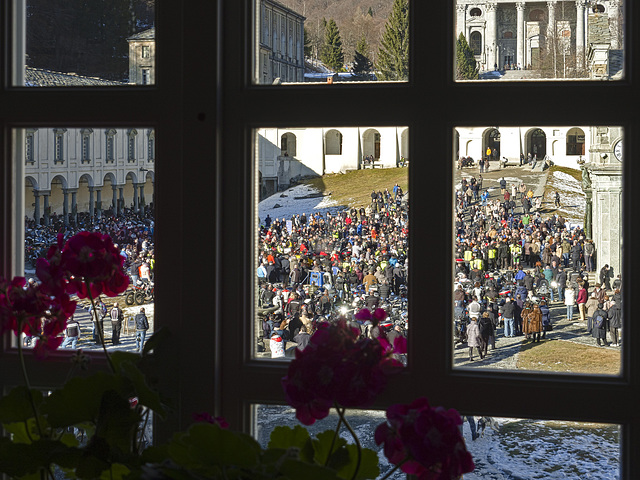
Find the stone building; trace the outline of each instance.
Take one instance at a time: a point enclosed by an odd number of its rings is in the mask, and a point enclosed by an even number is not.
[[[270,84],[279,78],[281,82],[304,82],[304,23],[305,17],[273,0],[261,0],[259,8],[258,44],[255,69],[256,81],[262,84]]]
[[[553,52],[564,60],[571,59],[577,76],[588,76],[584,73],[590,68],[588,61],[589,49],[594,40],[589,29],[590,19],[599,17],[599,26],[609,30],[611,37],[610,50],[621,58],[623,6],[621,0],[600,0],[596,3],[582,0],[558,0],[544,1],[522,0],[518,1],[508,0],[456,0],[456,37],[462,32],[469,43],[482,70],[518,68],[537,69],[543,68],[546,52]],[[622,63],[615,61],[616,70],[607,73],[611,78],[621,74]],[[556,63],[560,60],[554,57]]]
[[[16,156],[24,158],[23,168],[25,183],[25,215],[47,226],[53,214],[62,215],[65,224],[73,223],[78,212],[87,212],[98,219],[106,209],[119,214],[125,207],[138,211],[153,202],[156,151],[155,131],[151,128],[122,128],[116,127],[74,128],[39,128],[35,127],[23,129],[24,143],[17,148]],[[26,67],[24,85],[34,87],[65,86],[112,86],[121,84],[101,79]]]
[[[129,83],[142,85],[155,84],[155,27],[154,27],[138,33],[127,38],[129,45]]]
[[[576,162],[588,154],[591,137],[591,132],[588,126],[530,126],[510,127],[489,126],[485,127],[456,127],[455,161],[461,156],[467,157],[471,156],[475,161],[482,157],[488,148],[495,149],[499,159],[506,158],[510,164],[519,164],[520,154],[526,157],[530,154],[542,160],[547,157],[555,164],[572,168],[576,168]]]
[[[309,176],[318,176],[330,173],[342,173],[363,168],[365,158],[373,158],[374,167],[386,168],[397,167],[403,158],[408,160],[409,131],[408,127],[330,127],[328,128],[267,128],[257,130],[257,142],[255,155],[258,160],[261,182],[260,197],[267,196],[287,187],[292,179]]]
[[[614,276],[621,274],[622,260],[622,230],[623,226],[622,205],[622,192],[623,132],[621,127],[594,126],[590,128],[592,141],[587,163],[582,166],[583,178],[583,186],[587,199],[585,224],[588,236],[592,237],[597,247],[596,266],[598,271],[606,264],[612,268]]]

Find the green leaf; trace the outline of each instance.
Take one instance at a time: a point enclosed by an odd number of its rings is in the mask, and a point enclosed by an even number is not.
[[[162,402],[159,393],[151,389],[147,384],[145,376],[137,367],[134,363],[127,361],[120,364],[120,371],[124,377],[128,379],[131,382],[140,403],[154,411],[161,418],[165,418],[167,412],[167,408]]]
[[[324,465],[328,457],[341,447],[345,446],[347,441],[337,435],[332,451],[331,446],[334,438],[335,432],[334,430],[327,430],[316,435],[316,438],[312,441],[315,453],[314,458],[315,462],[321,465]]]
[[[124,398],[117,392],[113,390],[109,390],[103,394],[100,403],[100,408],[95,436],[105,439],[111,448],[123,452],[129,452],[131,448],[134,435],[141,418],[136,410],[131,409],[128,399]]]
[[[299,449],[303,449],[310,439],[309,432],[304,428],[298,425],[294,427],[280,426],[275,427],[270,436],[270,440],[267,448],[278,448],[287,449],[291,447],[298,447]]]
[[[311,480],[337,480],[341,478],[332,470],[321,465],[310,464],[302,461],[291,458],[287,458],[282,464],[279,472],[287,478],[294,480],[298,479]]]
[[[135,353],[118,350],[110,354],[112,362],[116,371],[119,371],[122,364],[126,362],[130,362],[134,364],[139,363],[141,358],[139,354]]]
[[[37,429],[35,423],[35,419],[31,418],[26,422],[19,422],[3,424],[4,430],[8,433],[12,435],[12,440],[14,443],[31,444],[33,439],[34,440],[38,439]],[[27,433],[27,424],[29,429]]]
[[[65,383],[61,389],[53,391],[45,400],[41,409],[42,413],[46,415],[51,426],[55,428],[71,426],[85,422],[95,422],[98,415],[102,397],[106,390],[118,390],[118,381],[114,375],[103,372],[99,372],[91,376],[83,378],[74,378]]]
[[[191,426],[186,434],[175,437],[169,445],[169,453],[172,459],[178,464],[188,468],[196,468],[201,466],[207,468],[223,466],[227,467],[236,466],[243,468],[254,468],[258,463],[258,457],[261,450],[259,445],[251,436],[222,429],[218,426],[206,423],[199,423]]]
[[[167,341],[171,336],[170,331],[166,328],[162,327],[154,332],[145,342],[143,349],[143,355],[147,355],[157,347],[161,342]]]
[[[361,460],[359,469],[355,479],[360,480],[370,479],[378,477],[380,473],[379,466],[379,459],[377,453],[370,449],[363,448],[361,454]],[[338,475],[345,479],[349,479],[353,478],[357,462],[357,446],[353,444],[348,444],[344,450],[348,452],[349,460],[344,466],[338,469]]]
[[[127,466],[122,464],[114,463],[110,469],[103,471],[99,478],[102,480],[120,480],[126,477],[131,471]]]
[[[7,395],[0,398],[0,423],[11,423],[24,421],[35,416],[29,397],[29,390],[23,386],[13,387]],[[36,408],[42,403],[43,396],[41,392],[37,390],[31,390]]]

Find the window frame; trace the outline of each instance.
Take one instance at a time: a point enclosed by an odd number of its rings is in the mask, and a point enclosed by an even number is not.
[[[640,23],[632,1],[626,4],[625,80],[618,82],[457,83],[453,81],[454,3],[444,0],[435,9],[432,2],[411,1],[410,32],[410,81],[401,84],[385,83],[279,86],[253,85],[253,0],[157,0],[157,80],[154,85],[99,88],[27,88],[10,86],[22,67],[21,43],[15,37],[24,34],[24,0],[13,0],[0,6],[0,28],[8,46],[0,50],[1,196],[0,266],[5,277],[20,272],[21,263],[17,256],[23,246],[21,189],[25,156],[22,129],[36,127],[151,127],[158,133],[155,192],[157,273],[156,324],[171,329],[171,340],[158,348],[159,387],[167,394],[175,413],[153,425],[160,440],[189,425],[193,413],[205,410],[226,417],[233,428],[251,432],[253,403],[285,403],[280,381],[288,366],[280,362],[254,360],[251,340],[254,298],[253,271],[257,166],[253,158],[253,129],[260,127],[329,127],[371,125],[409,125],[410,178],[409,182],[411,238],[421,242],[410,254],[410,317],[420,319],[423,290],[442,300],[442,321],[414,321],[409,341],[409,369],[393,379],[374,409],[426,395],[431,403],[483,415],[613,423],[622,425],[621,470],[624,479],[640,478],[640,457],[633,452],[640,443],[640,420],[633,415],[639,401],[640,367],[639,329],[625,320],[625,344],[635,347],[622,349],[623,373],[619,378],[453,370],[450,327],[453,248],[453,216],[440,208],[427,223],[422,207],[433,205],[433,198],[453,199],[453,162],[433,159],[453,159],[454,127],[462,125],[575,124],[622,125],[625,129],[624,157],[630,159],[640,150],[640,123],[637,118],[639,93],[634,65],[640,65],[639,49],[632,48]],[[68,353],[56,352],[45,364],[27,361],[33,385],[47,387],[63,382],[68,372]],[[624,162],[624,242],[630,246],[638,228],[632,212],[640,211],[640,198],[631,194],[632,179],[640,178],[639,164]],[[552,119],[541,109],[512,109],[507,121],[493,100],[497,91],[506,98],[527,98],[545,95],[560,112]],[[0,346],[0,391],[21,383],[17,355],[6,335]],[[211,300],[206,308],[192,299],[195,280]],[[628,254],[623,257],[624,272],[637,271],[639,260]],[[418,273],[423,265],[439,272],[436,278],[422,278]],[[630,293],[636,280],[623,274],[623,290]],[[92,355],[94,368],[107,368],[99,354]],[[198,235],[205,224],[215,232],[208,238]],[[588,104],[585,99],[605,96],[610,101]],[[331,105],[350,115],[338,120]],[[623,303],[624,318],[630,319],[631,305]],[[441,179],[423,188],[423,178]],[[417,45],[442,45],[446,48],[422,49]],[[446,109],[432,103],[437,99],[446,102]],[[419,28],[428,17],[431,28]],[[481,108],[467,98],[481,99]],[[197,65],[200,75],[191,75]],[[426,161],[417,161],[421,151]]]

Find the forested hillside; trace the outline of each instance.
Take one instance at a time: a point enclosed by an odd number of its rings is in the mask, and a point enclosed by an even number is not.
[[[282,4],[306,17],[305,25],[313,46],[321,42],[324,31],[322,19],[334,19],[338,27],[342,41],[346,62],[352,62],[356,45],[364,35],[369,48],[371,60],[375,62],[384,26],[391,11],[393,0],[277,0]]]

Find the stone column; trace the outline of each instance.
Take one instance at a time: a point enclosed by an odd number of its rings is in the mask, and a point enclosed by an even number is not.
[[[576,69],[581,70],[584,66],[585,33],[585,4],[584,0],[577,0],[576,3],[577,14],[576,21]]]
[[[623,35],[623,29],[620,23],[620,4],[619,0],[609,0],[609,17],[611,36],[611,49],[615,49],[614,50],[623,48],[622,44],[621,46]]]
[[[112,184],[112,193],[113,191],[112,197],[112,201],[113,215],[117,215],[118,210],[117,203],[118,205],[117,198],[117,186],[116,186]]]
[[[40,209],[40,192],[34,189],[33,193],[34,193],[35,204],[34,207],[34,218],[36,225],[40,225],[40,216],[41,218]]]
[[[44,225],[47,226],[50,224],[50,217],[49,212],[50,208],[49,203],[50,192],[44,192],[42,193],[44,202],[43,208],[44,218]]]
[[[119,191],[119,195],[118,208],[117,214],[118,216],[122,214],[124,209],[125,204],[124,203],[124,196],[123,191],[124,187],[120,186],[119,188],[118,186]]]
[[[140,192],[139,191],[140,198],[139,205],[140,209],[140,213],[144,213],[144,208],[146,203],[145,199],[144,188],[144,184],[139,184]]]
[[[136,214],[138,211],[139,202],[138,199],[138,185],[137,183],[133,183],[133,210]]]
[[[556,1],[547,1],[548,10],[548,14],[547,37],[547,43],[549,39],[553,41],[557,40],[556,17]]]
[[[89,193],[89,212],[90,220],[93,221],[94,215],[94,187],[88,187]]]
[[[67,189],[63,189],[63,221],[65,226],[69,225],[69,190]]]
[[[524,42],[526,33],[525,26],[524,17],[525,3],[516,3],[517,19],[517,30],[516,34],[517,38],[517,42],[516,63],[520,65],[522,69],[526,67],[525,55],[524,54],[525,50],[524,48],[525,42]]]
[[[462,4],[458,4],[456,7],[456,11],[457,15],[456,20],[456,41],[461,33],[466,35],[466,5]],[[469,41],[469,38],[466,39]]]
[[[75,226],[78,222],[77,211],[77,190],[76,192],[75,190],[71,192],[71,204],[72,220]]]
[[[96,202],[97,218],[99,219],[101,218],[102,210],[101,191],[101,189],[96,189]]]
[[[487,15],[486,34],[487,64],[487,70],[493,70],[496,64],[498,59],[496,55],[497,47],[497,41],[496,37],[497,33],[497,23],[496,19],[497,13],[497,4],[493,3],[487,3],[486,6]]]

